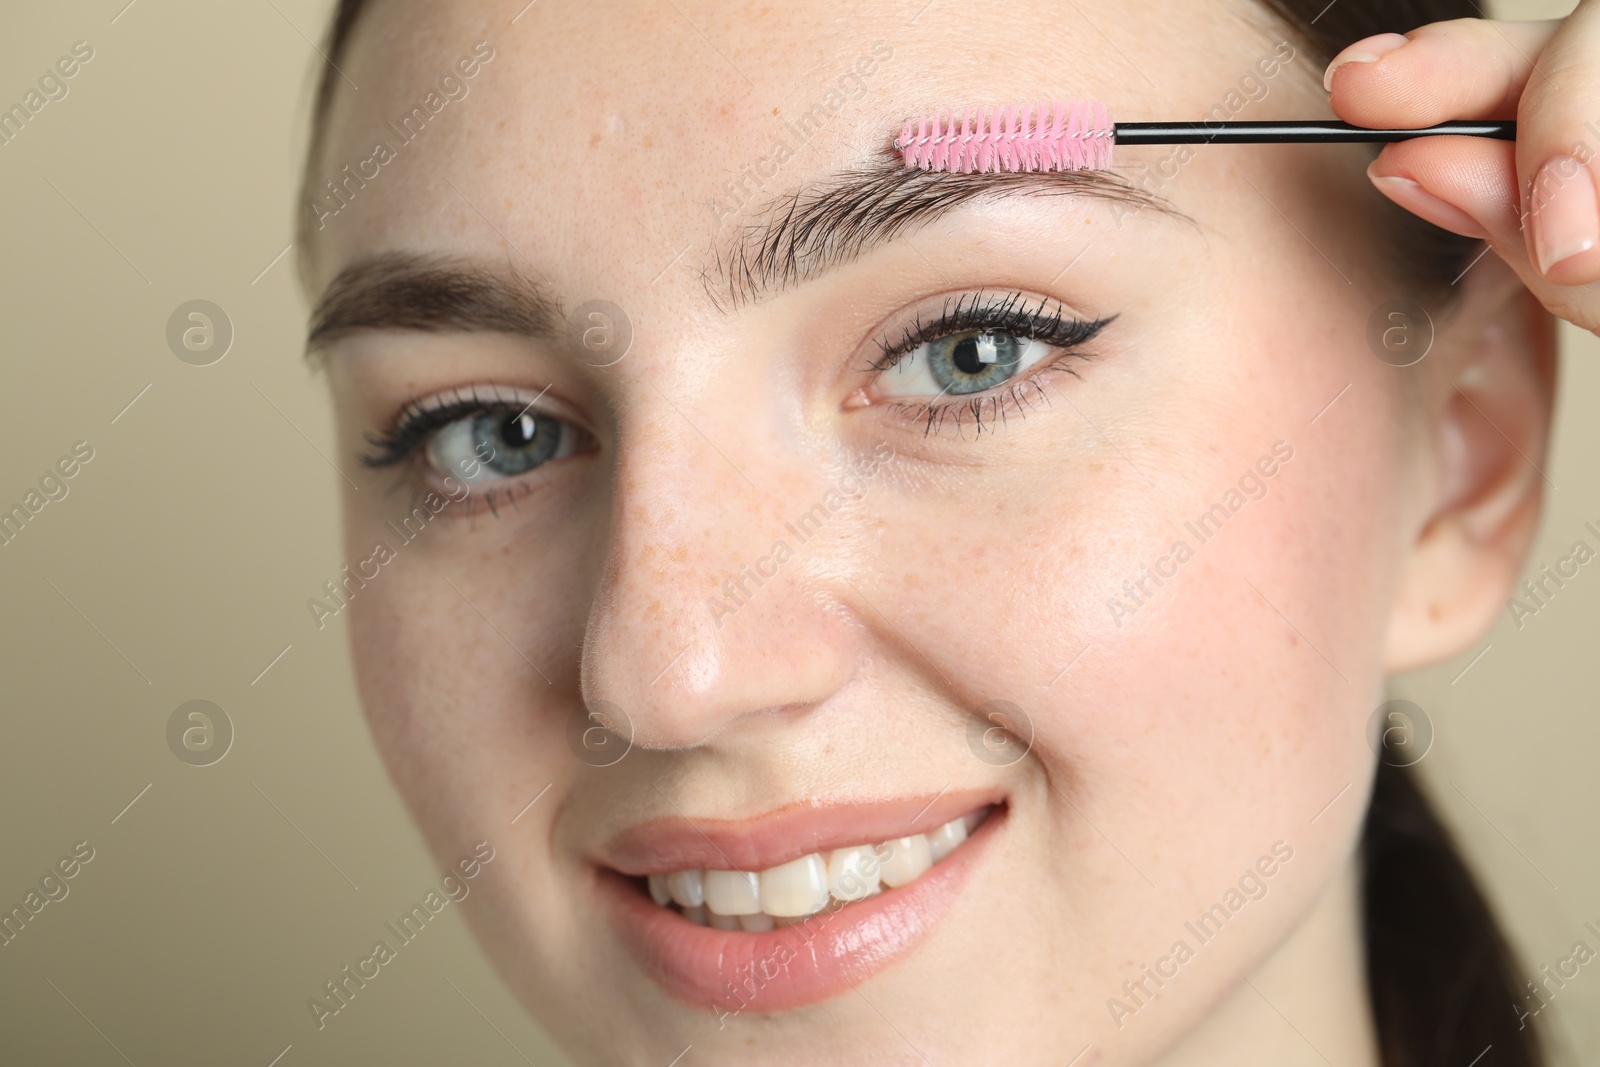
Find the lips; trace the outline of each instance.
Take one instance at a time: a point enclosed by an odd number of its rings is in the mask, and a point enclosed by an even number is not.
[[[945,792],[936,797],[916,797],[866,805],[794,805],[748,822],[668,818],[637,825],[613,838],[600,852],[596,881],[615,930],[643,968],[670,996],[721,1015],[788,1010],[836,996],[915,948],[947,912],[1005,819],[1003,797],[988,791]]]

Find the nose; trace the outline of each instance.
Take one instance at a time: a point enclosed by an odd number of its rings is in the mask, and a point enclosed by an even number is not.
[[[585,632],[581,677],[585,702],[616,733],[607,704],[622,709],[635,745],[664,748],[689,747],[775,709],[795,710],[820,703],[843,686],[854,670],[859,634],[837,593],[847,567],[837,546],[849,515],[831,515],[832,531],[821,528],[813,505],[830,486],[825,465],[772,428],[711,418],[648,388],[649,411],[618,427],[608,552]]]

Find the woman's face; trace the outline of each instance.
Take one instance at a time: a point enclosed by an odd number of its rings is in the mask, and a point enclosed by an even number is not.
[[[486,949],[536,1017],[582,1062],[667,1063],[692,1044],[697,1062],[1065,1062],[1087,1045],[1106,1063],[1136,1062],[1170,1047],[1339,895],[1372,774],[1367,722],[1381,697],[1386,631],[1402,555],[1418,520],[1419,446],[1404,412],[1404,376],[1368,350],[1368,318],[1391,295],[1372,270],[1379,203],[1362,178],[1363,151],[1340,146],[1119,149],[1115,179],[907,177],[887,153],[906,116],[1025,100],[1099,98],[1123,120],[1323,115],[1314,65],[1249,4],[1031,3],[565,4],[377,4],[356,31],[312,185],[321,194],[313,289],[348,272],[327,318],[327,357],[346,469],[347,616],[365,709],[385,761],[443,865],[489,841],[472,920]],[[910,882],[769,931],[707,927],[651,898],[645,875],[687,870],[758,871],[955,823],[974,831],[921,877],[916,841],[893,853]],[[804,910],[806,862],[763,878],[772,911]]]

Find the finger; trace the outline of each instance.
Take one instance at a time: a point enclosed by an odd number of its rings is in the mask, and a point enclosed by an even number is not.
[[[1537,58],[1561,26],[1561,19],[1541,22],[1503,22],[1480,19],[1463,19],[1430,24],[1405,35],[1385,34],[1365,39],[1346,48],[1330,63],[1325,79],[1334,111],[1345,121],[1368,127],[1419,128],[1454,119],[1512,119]]]
[[[1438,226],[1466,236],[1486,239],[1507,249],[1517,258],[1526,259],[1521,230],[1514,143],[1460,136],[1416,139],[1387,145],[1367,171],[1377,187],[1394,202]]]
[[[1600,182],[1596,182],[1594,158],[1600,151],[1600,3],[1586,0],[1564,22],[1539,56],[1538,64],[1523,93],[1518,110],[1517,169],[1529,253],[1542,276],[1560,285],[1581,285],[1600,280]]]
[[[1486,239],[1494,252],[1510,266],[1547,309],[1585,329],[1600,332],[1600,284],[1569,286],[1555,284],[1543,277],[1531,259],[1523,229],[1516,171],[1517,146],[1505,141],[1450,137],[1412,140],[1388,145],[1368,170],[1376,186],[1399,205],[1446,230]]]

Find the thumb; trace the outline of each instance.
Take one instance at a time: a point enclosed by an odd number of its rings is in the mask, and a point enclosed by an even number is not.
[[[1532,263],[1544,279],[1565,287],[1600,281],[1600,183],[1596,177],[1596,156],[1600,154],[1600,1],[1583,0],[1541,52],[1519,102],[1516,163],[1527,250]]]

